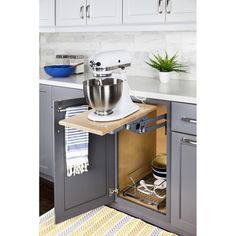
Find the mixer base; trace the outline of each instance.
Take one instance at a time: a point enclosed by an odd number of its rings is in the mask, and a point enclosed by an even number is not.
[[[118,109],[114,109],[112,114],[107,115],[103,116],[99,115],[96,114],[94,109],[92,109],[88,115],[88,119],[94,121],[102,122],[106,122],[118,120],[122,119],[136,112],[140,109],[139,106],[133,103],[133,107],[126,110],[125,108],[122,112],[118,111]]]
[[[99,116],[105,116],[109,115],[113,113],[113,111],[111,110],[104,112],[106,111],[97,111],[97,109],[94,113]]]

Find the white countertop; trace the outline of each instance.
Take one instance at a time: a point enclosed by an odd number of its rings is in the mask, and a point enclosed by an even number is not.
[[[160,83],[158,79],[136,76],[128,76],[128,82],[130,89],[130,95],[143,98],[150,98],[164,100],[173,101],[196,104],[196,81],[190,80],[171,80],[166,84]],[[50,85],[71,88],[79,89],[83,89],[82,81],[89,78],[92,78],[92,74],[87,73],[80,75],[74,75],[67,78],[53,78],[49,76],[42,70],[40,73],[40,81],[39,79],[40,84]]]

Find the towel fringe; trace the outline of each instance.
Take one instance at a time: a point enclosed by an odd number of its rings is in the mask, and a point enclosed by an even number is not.
[[[87,162],[85,163],[75,164],[68,166],[67,167],[67,176],[69,177],[73,175],[74,177],[77,174],[82,174],[83,172],[87,172],[88,170],[89,163]]]

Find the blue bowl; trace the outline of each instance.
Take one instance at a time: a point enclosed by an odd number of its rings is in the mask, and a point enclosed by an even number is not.
[[[44,69],[47,74],[53,77],[67,77],[71,75],[75,72],[75,67],[70,65],[53,65],[49,66],[44,66]]]

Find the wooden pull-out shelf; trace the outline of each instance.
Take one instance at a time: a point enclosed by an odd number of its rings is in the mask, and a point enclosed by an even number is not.
[[[155,110],[156,110],[156,106],[152,105],[142,104],[138,104],[140,108],[140,110],[131,115],[120,120],[108,122],[98,122],[92,121],[88,119],[88,114],[90,111],[85,112],[80,114],[60,121],[59,124],[63,126],[68,126],[66,127],[74,128],[88,132],[98,135],[102,136],[109,133],[125,125],[142,117]]]

